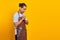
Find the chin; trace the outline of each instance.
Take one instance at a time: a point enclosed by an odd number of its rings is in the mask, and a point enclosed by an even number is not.
[[[24,13],[23,11],[22,13]]]

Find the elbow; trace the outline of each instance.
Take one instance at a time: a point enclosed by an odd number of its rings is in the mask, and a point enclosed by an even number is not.
[[[16,28],[18,25],[17,23],[14,24]]]

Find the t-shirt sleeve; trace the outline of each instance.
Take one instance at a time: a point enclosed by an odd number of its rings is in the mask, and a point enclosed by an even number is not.
[[[14,14],[13,19],[14,24],[16,22],[18,22],[18,15],[16,14]]]

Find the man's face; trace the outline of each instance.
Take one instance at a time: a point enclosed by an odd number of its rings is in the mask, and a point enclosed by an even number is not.
[[[26,6],[23,6],[23,8],[20,7],[20,10],[23,14],[25,12],[26,8]]]

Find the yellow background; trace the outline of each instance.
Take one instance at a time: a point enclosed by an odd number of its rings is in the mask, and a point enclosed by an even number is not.
[[[27,32],[28,38],[26,39],[31,40],[60,40],[60,1],[58,0],[0,0],[0,40],[14,40],[14,29],[13,20],[13,16],[16,11],[18,11],[18,4],[21,2],[23,2],[27,4],[27,9],[25,13],[26,16],[29,22],[29,25],[27,25]]]

